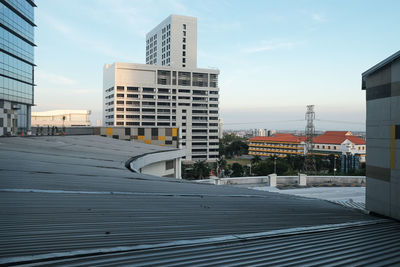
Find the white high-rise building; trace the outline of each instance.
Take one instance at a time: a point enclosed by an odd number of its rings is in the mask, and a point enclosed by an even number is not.
[[[147,64],[120,63],[106,64],[103,73],[103,125],[108,126],[145,127],[177,127],[181,129],[182,146],[186,151],[185,161],[195,161],[202,160],[215,161],[219,156],[219,93],[218,80],[219,70],[197,68],[197,18],[171,15],[147,35],[148,55]]]
[[[177,15],[171,15],[163,21],[146,35],[146,64],[151,64],[187,68],[197,68],[197,18]]]

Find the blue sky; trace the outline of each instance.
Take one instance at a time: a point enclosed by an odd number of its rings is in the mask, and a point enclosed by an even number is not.
[[[35,51],[36,70],[35,111],[55,109],[92,109],[92,122],[101,118],[102,98],[102,69],[105,63],[122,62],[145,63],[145,34],[171,13],[198,17],[198,67],[216,67],[220,69],[220,98],[221,116],[225,123],[224,128],[304,129],[306,105],[314,103],[317,117],[316,130],[342,129],[347,130],[365,130],[365,92],[361,90],[361,73],[400,49],[399,19],[400,1],[374,1],[364,0],[342,1],[223,1],[193,0],[189,1],[171,0],[156,1],[114,0],[38,0],[35,16],[37,27],[35,31],[35,41],[38,46]]]

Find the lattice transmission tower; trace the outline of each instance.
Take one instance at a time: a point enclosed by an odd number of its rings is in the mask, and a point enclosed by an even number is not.
[[[306,118],[307,122],[305,130],[306,139],[305,144],[305,153],[304,170],[306,174],[311,174],[316,173],[316,164],[314,156],[312,152],[313,148],[313,140],[315,133],[314,119],[315,119],[314,105],[307,105],[307,111],[305,115],[305,120]]]

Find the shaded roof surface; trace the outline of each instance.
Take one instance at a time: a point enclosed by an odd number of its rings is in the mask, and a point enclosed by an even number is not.
[[[167,148],[138,144],[96,136],[63,136],[65,137],[0,138],[0,240],[0,263],[34,263],[41,264],[48,261],[49,265],[58,265],[50,261],[75,260],[82,264],[97,266],[101,262],[108,266],[106,258],[117,261],[116,265],[132,264],[137,257],[134,253],[141,254],[143,262],[157,259],[144,257],[155,251],[153,246],[170,242],[181,242],[185,253],[206,256],[208,242],[188,246],[184,241],[298,228],[347,223],[356,223],[361,221],[376,222],[377,218],[324,201],[233,187],[209,185],[133,173],[124,167],[125,161],[138,154]],[[382,223],[385,233],[395,235],[398,224]],[[327,249],[331,243],[325,234],[315,235],[315,241],[310,241],[316,248],[319,240],[325,240]],[[272,244],[269,236],[261,243],[254,243],[252,248]],[[233,256],[243,243],[237,240],[232,242]],[[96,263],[90,261],[95,259],[94,254],[105,256]],[[116,254],[121,247],[125,247],[128,254]],[[167,246],[168,253],[177,248],[176,244]],[[388,241],[375,236],[375,244]],[[289,236],[281,245],[294,243]],[[163,258],[177,257],[167,253]],[[221,248],[226,245],[218,243],[217,247]],[[92,254],[95,249],[103,252]]]

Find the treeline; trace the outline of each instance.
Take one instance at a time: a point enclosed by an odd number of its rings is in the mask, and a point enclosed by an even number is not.
[[[281,158],[275,158],[271,157],[263,159],[258,156],[254,156],[251,160],[251,167],[241,165],[242,170],[240,172],[239,166],[235,166],[235,176],[231,177],[238,177],[247,175],[262,176],[277,172],[277,175],[296,175],[299,173],[305,173],[304,166],[305,156],[301,155],[293,156],[289,155]],[[365,176],[365,163],[360,163],[360,169],[351,171],[345,174],[341,173],[341,159],[332,155],[326,156],[314,156],[316,164],[316,171],[315,175],[356,175]],[[243,175],[236,175],[241,174]]]
[[[253,156],[250,160],[246,159],[237,160],[240,156],[248,154],[248,146],[245,138],[241,138],[231,134],[226,134],[223,138],[219,140],[219,157],[217,162],[211,163],[204,161],[199,161],[192,164],[182,164],[182,176],[186,179],[204,179],[209,177],[211,172],[214,176],[223,177],[263,176],[276,172],[279,175],[296,175],[299,173],[304,173],[304,155],[290,155],[281,158]],[[341,174],[341,159],[333,154],[328,156],[314,156],[316,164],[316,175],[346,175],[365,175],[365,163],[361,164],[359,170],[350,172],[345,174]]]

